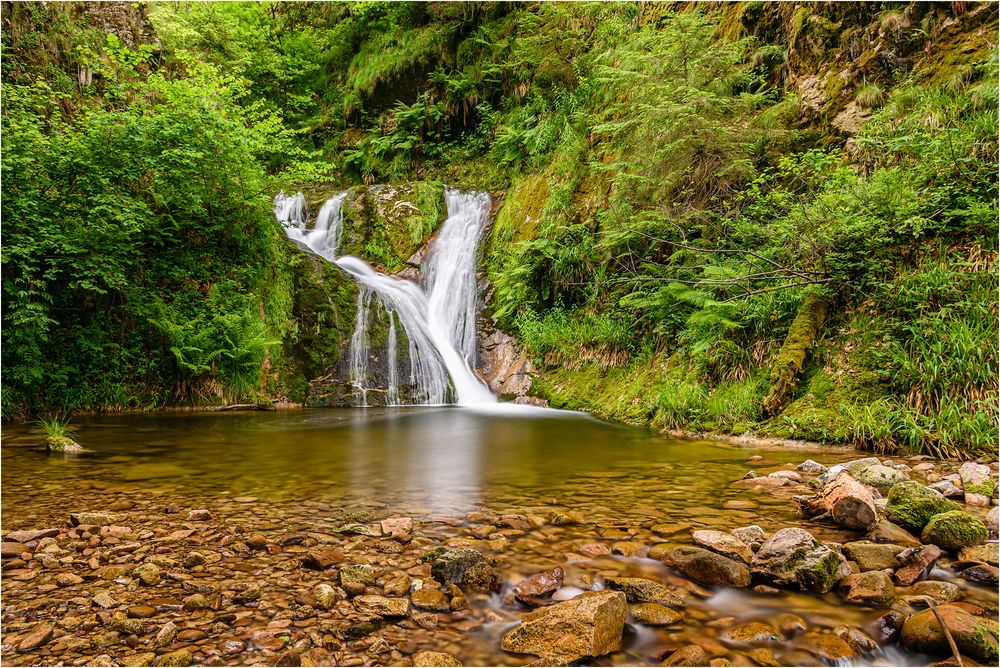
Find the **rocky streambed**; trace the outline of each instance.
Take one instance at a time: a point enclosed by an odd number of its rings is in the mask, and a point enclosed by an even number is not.
[[[5,442],[2,655],[7,665],[711,665],[954,664],[953,643],[964,665],[995,665],[997,658],[997,547],[996,464],[875,459],[825,452],[803,463],[804,453],[760,452],[677,443],[700,453],[701,466],[682,467],[630,458],[535,482],[527,471],[466,503],[435,504],[442,494],[387,491],[325,480],[326,488],[220,481],[211,474],[167,476],[150,463],[129,461],[122,455],[70,464],[36,453],[15,433],[13,449]]]

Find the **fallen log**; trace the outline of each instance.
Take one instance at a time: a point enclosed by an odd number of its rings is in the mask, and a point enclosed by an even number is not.
[[[812,497],[800,498],[798,500],[803,513],[808,519],[828,513],[836,523],[847,528],[865,530],[878,522],[878,514],[872,490],[854,479],[847,470],[840,472],[836,478],[826,484],[821,491]]]

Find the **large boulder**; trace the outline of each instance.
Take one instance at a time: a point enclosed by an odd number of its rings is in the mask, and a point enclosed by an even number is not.
[[[750,571],[742,564],[716,553],[698,547],[683,546],[668,551],[662,558],[663,563],[669,567],[696,581],[704,584],[737,587],[745,587],[750,585]]]
[[[504,635],[500,646],[506,651],[522,654],[534,654],[548,661],[569,662],[590,656],[599,656],[617,651],[621,648],[622,635],[627,614],[626,596],[620,592],[604,590],[595,592],[586,592],[566,601],[537,610],[524,616],[520,624]]]
[[[756,577],[778,585],[794,585],[806,591],[829,592],[840,579],[850,574],[850,568],[842,555],[819,542],[807,531],[796,528],[785,528],[775,533],[763,543],[751,562],[751,572]]]
[[[940,493],[914,481],[906,481],[894,485],[889,492],[887,502],[887,509],[894,521],[910,531],[920,532],[934,515],[954,510],[961,510],[959,505],[947,499]]]
[[[938,514],[932,517],[923,530],[921,538],[924,542],[936,545],[946,550],[956,551],[961,548],[982,544],[987,538],[987,528],[981,520],[963,511],[958,510]]]
[[[964,491],[966,495],[974,494],[986,497],[988,499],[992,498],[996,488],[990,467],[986,465],[980,464],[973,462],[966,462],[959,468],[959,474],[961,478]]]
[[[956,603],[937,606],[937,610],[960,652],[986,665],[998,665],[998,622],[994,619],[975,616]],[[945,656],[951,654],[949,643],[933,610],[929,609],[914,614],[904,623],[901,634],[902,644],[910,650]]]

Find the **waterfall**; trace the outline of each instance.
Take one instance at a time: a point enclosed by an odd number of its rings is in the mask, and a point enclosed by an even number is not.
[[[372,292],[362,285],[358,295],[356,321],[349,347],[351,384],[361,392],[361,400],[358,405],[363,406],[367,405],[367,371],[369,355],[368,338],[368,316]]]
[[[388,312],[390,321],[389,346],[390,403],[398,402],[398,370],[396,366],[396,319],[402,327],[407,338],[414,403],[443,404],[449,399],[449,380],[454,390],[454,402],[463,405],[496,403],[496,399],[470,369],[475,360],[476,260],[479,238],[488,216],[490,200],[486,193],[468,192],[447,188],[445,194],[448,215],[424,262],[424,285],[382,274],[356,256],[336,256],[342,232],[342,206],[347,193],[334,194],[322,207],[312,230],[308,229],[305,218],[305,202],[300,192],[292,196],[280,191],[274,202],[274,210],[288,237],[308,247],[349,274],[360,287],[357,319],[350,346],[351,382],[361,393],[362,406],[367,403],[368,347],[369,312],[372,295],[376,295]]]
[[[321,207],[312,230],[307,229],[304,196],[300,193],[288,196],[282,191],[275,197],[274,204],[275,216],[284,228],[286,236],[308,247],[327,260],[334,262],[341,241],[343,221],[342,206],[347,194],[346,192],[337,194],[326,201]]]
[[[395,316],[393,311],[387,307],[390,322],[389,329],[387,347],[388,380],[387,397],[387,405],[399,405],[398,386],[397,336],[395,325]]]

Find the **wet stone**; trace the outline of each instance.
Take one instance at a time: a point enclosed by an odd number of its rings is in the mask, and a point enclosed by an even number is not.
[[[748,645],[777,643],[782,640],[776,629],[771,625],[760,622],[751,622],[739,625],[727,630],[721,636],[723,640],[731,643]]]
[[[17,644],[17,651],[22,653],[26,652],[30,652],[40,647],[46,643],[52,638],[55,629],[49,622],[42,622],[33,627]]]
[[[638,623],[654,626],[665,626],[677,623],[683,618],[683,614],[664,605],[657,603],[636,603],[631,606],[630,610],[633,617]]]
[[[455,657],[447,653],[430,651],[422,651],[416,653],[413,657],[413,666],[418,667],[461,667],[463,664]]]

